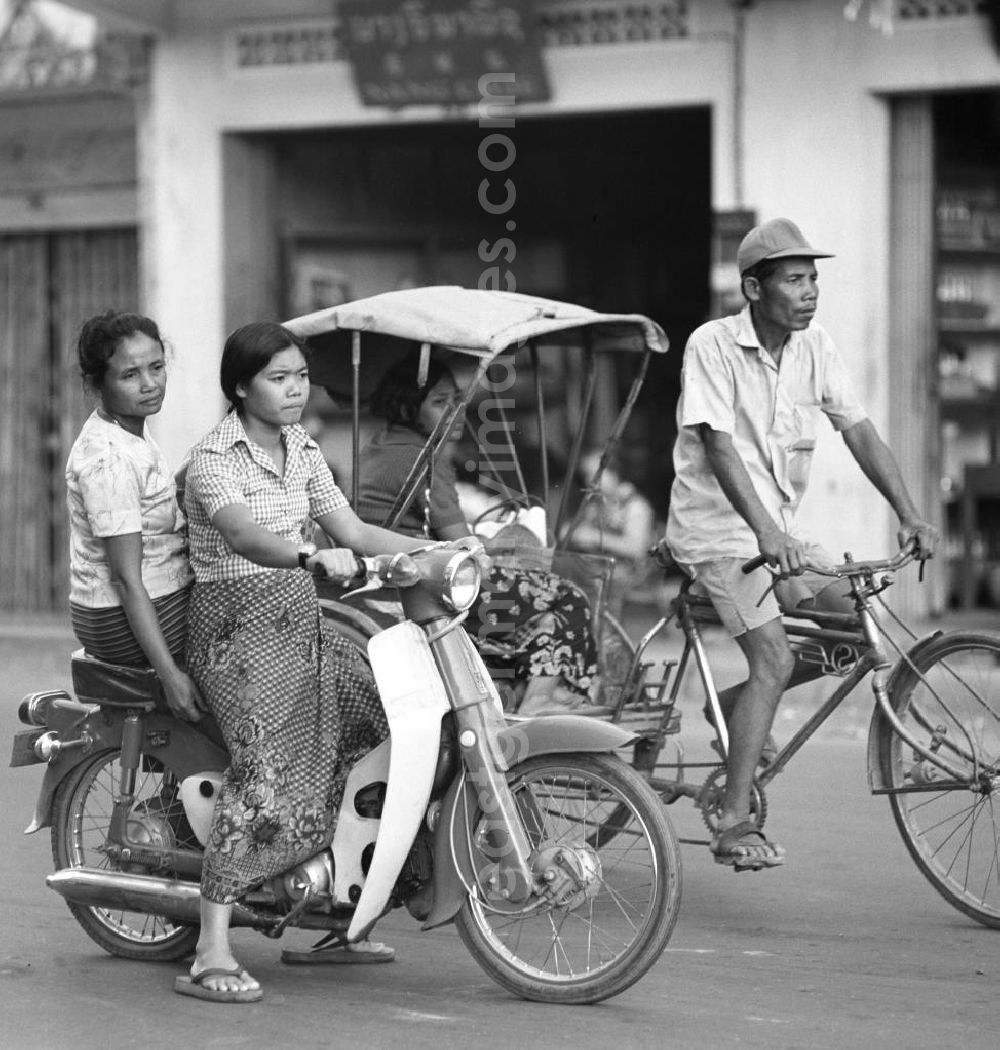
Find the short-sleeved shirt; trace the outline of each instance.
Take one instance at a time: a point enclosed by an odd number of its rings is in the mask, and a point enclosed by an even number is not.
[[[844,364],[829,334],[816,323],[789,335],[777,366],[757,338],[748,305],[740,314],[702,324],[689,338],[683,358],[682,388],[677,411],[678,436],[674,451],[675,479],[671,490],[666,539],[673,556],[679,563],[692,565],[721,558],[752,558],[758,553],[757,539],[721,489],[696,428],[701,424],[729,435],[748,472],[759,499],[780,528],[807,540],[796,524],[796,514],[807,485],[816,442],[818,416],[824,413],[838,432],[865,420],[866,412],[856,398]]]
[[[426,441],[422,435],[407,427],[395,426],[377,434],[360,453],[357,515],[366,522],[383,525]],[[445,527],[466,522],[458,500],[454,469],[445,456],[439,455],[431,473],[431,490],[428,497],[425,478],[410,506],[394,528],[398,533],[418,537],[424,535],[424,524],[429,509],[429,523],[432,536]]]
[[[159,448],[144,427],[141,437],[132,434],[117,424],[103,419],[95,411],[85,422],[71,450],[65,469],[70,530],[70,602],[89,608],[108,608],[121,606],[121,598],[112,583],[104,537],[141,533],[141,578],[146,591],[154,599],[180,590],[192,583],[192,575],[188,560],[185,521],[177,502],[175,481]]]
[[[298,545],[306,539],[308,521],[349,506],[316,444],[299,424],[281,427],[286,456],[284,474],[280,474],[272,457],[248,437],[239,414],[232,411],[191,450],[185,485],[185,506],[189,525],[191,562],[197,582],[229,580],[272,571],[235,553],[211,520],[222,507],[238,504],[248,506],[256,524]]]

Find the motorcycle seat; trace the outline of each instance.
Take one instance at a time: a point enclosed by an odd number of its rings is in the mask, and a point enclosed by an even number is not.
[[[166,704],[161,684],[154,669],[109,663],[91,656],[81,649],[73,653],[71,659],[72,682],[74,691],[81,702],[115,707],[157,709],[166,710]]]

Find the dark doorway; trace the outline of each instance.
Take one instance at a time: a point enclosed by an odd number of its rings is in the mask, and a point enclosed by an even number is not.
[[[665,328],[673,350],[654,362],[622,454],[625,468],[662,514],[669,489],[681,357],[686,336],[708,315],[711,232],[710,109],[701,107],[572,117],[515,119],[487,126],[467,120],[268,137],[274,219],[285,252],[277,276],[284,289],[276,313],[288,316],[407,284],[450,283],[484,287],[513,287],[518,291],[579,302],[600,310],[647,313]],[[616,378],[623,391],[632,376],[623,374]],[[258,138],[246,148],[257,151],[264,143]]]
[[[0,298],[7,306],[4,321],[7,338],[0,342],[0,419],[2,423],[2,453],[0,457],[0,560],[5,572],[0,607],[25,611],[66,609],[69,582],[69,547],[64,470],[70,447],[92,406],[86,401],[75,361],[75,338],[85,318],[107,308],[136,308],[137,241],[134,229],[128,229],[1,236],[0,241]]]

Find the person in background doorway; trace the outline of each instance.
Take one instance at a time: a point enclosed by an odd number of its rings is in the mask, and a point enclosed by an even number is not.
[[[822,673],[813,665],[797,664],[780,618],[780,607],[851,611],[841,585],[802,571],[804,564],[833,565],[833,559],[803,529],[796,516],[808,482],[820,412],[828,418],[863,471],[899,517],[898,543],[921,558],[932,557],[939,535],[914,506],[894,458],[855,395],[842,360],[829,335],[814,320],[819,294],[815,259],[830,256],[810,246],[795,223],[781,217],[750,230],[737,251],[745,306],[740,314],[708,322],[693,332],[685,348],[666,542],[673,557],[709,598],[748,661],[749,678],[718,697],[729,733],[728,769],[719,827],[710,847],[717,861],[742,870],[780,865],[785,851],[769,840],[750,818],[750,794],[756,765],[774,755],[769,733],[783,691]],[[760,554],[780,573],[772,591],[772,575],[763,567],[746,576],[740,566]]]
[[[111,662],[155,668],[170,710],[178,717],[196,722],[203,716],[200,692],[184,668],[188,600],[193,577],[188,560],[186,526],[177,501],[175,483],[162,454],[147,430],[146,419],[160,411],[167,384],[166,350],[156,322],[139,314],[108,311],[85,321],[78,336],[77,355],[85,385],[99,400],[72,447],[65,470],[70,530],[70,611],[73,630],[89,655]]]
[[[631,482],[621,476],[617,456],[610,459],[595,486],[591,487],[602,454],[600,449],[593,449],[581,455],[579,471],[584,490],[584,507],[568,539],[569,550],[608,555],[616,559],[607,604],[612,615],[620,616],[627,596],[635,593],[648,575],[651,563],[648,552],[655,540],[655,516],[651,504]]]

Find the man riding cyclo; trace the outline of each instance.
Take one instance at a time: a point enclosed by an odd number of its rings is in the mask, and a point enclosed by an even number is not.
[[[815,260],[832,256],[810,246],[795,223],[780,217],[753,228],[739,245],[737,260],[746,305],[739,314],[707,322],[692,333],[685,348],[666,542],[673,557],[694,582],[693,589],[709,597],[724,626],[739,645],[748,663],[748,679],[720,693],[719,702],[728,733],[729,749],[723,808],[710,848],[717,862],[745,871],[783,864],[785,849],[766,838],[751,818],[749,801],[756,767],[773,760],[777,748],[769,732],[783,691],[821,675],[821,669],[795,661],[781,618],[781,607],[851,612],[844,584],[804,571],[804,564],[833,565],[835,560],[807,534],[798,520],[799,507],[808,482],[819,414],[824,413],[862,470],[898,515],[898,544],[924,558],[932,557],[939,533],[915,508],[895,459],[854,394],[846,368],[829,334],[814,321],[819,292]],[[776,580],[765,567],[744,575],[741,565],[760,554],[779,573]]]

